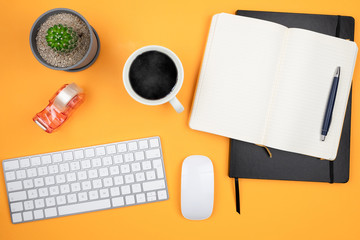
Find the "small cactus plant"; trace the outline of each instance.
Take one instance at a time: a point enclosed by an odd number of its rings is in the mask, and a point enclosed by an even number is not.
[[[62,24],[58,24],[51,27],[47,30],[46,40],[49,46],[55,50],[55,51],[64,52],[69,52],[71,51],[75,48],[77,44],[78,36],[76,32],[70,27],[64,26]]]

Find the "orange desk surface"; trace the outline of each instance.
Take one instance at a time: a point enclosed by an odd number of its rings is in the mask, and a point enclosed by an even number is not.
[[[238,9],[349,15],[356,19],[355,41],[360,45],[360,4],[358,0],[295,0],[291,1],[279,0],[216,0],[198,1],[194,0],[110,1],[75,0],[49,1],[42,0],[22,1],[1,1],[0,27],[0,82],[0,160],[10,158],[158,135],[161,136],[170,200],[162,202],[102,211],[14,225],[11,223],[2,168],[0,175],[0,240],[47,239],[244,239],[327,239],[360,239],[360,100],[359,65],[354,73],[353,90],[350,181],[345,184],[340,184],[255,180],[240,180],[241,202],[241,216],[235,212],[235,197],[233,180],[228,177],[229,139],[192,130],[188,126],[190,111],[212,15],[220,12],[233,13]],[[97,31],[101,40],[101,53],[95,64],[85,71],[74,73],[51,70],[40,64],[32,54],[29,44],[29,35],[32,24],[43,12],[56,7],[70,8],[81,13]],[[127,57],[138,48],[153,44],[162,45],[174,51],[183,62],[185,73],[184,84],[178,95],[186,110],[178,115],[169,104],[158,106],[146,106],[136,102],[126,93],[122,80],[122,70]],[[196,154],[204,155],[212,159],[215,171],[215,198],[213,215],[206,221],[192,221],[182,218],[180,207],[180,181],[182,161],[188,156]],[[87,100],[62,127],[58,132],[51,134],[44,133],[32,120],[33,115],[45,107],[53,93],[63,84],[73,82],[83,87],[87,95]]]

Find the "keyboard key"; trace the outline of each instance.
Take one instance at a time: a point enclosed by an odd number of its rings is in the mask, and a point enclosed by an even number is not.
[[[99,198],[99,195],[97,190],[92,190],[94,191],[90,191],[89,194],[89,198],[90,200],[94,200]]]
[[[157,158],[161,157],[160,150],[158,149],[150,149],[152,150],[148,150],[145,152],[147,160],[148,159]]]
[[[70,169],[71,171],[75,171],[80,170],[80,162],[76,161],[77,162],[71,162],[70,165]]]
[[[97,189],[95,188],[101,188],[102,187],[102,183],[101,179],[96,179],[92,181],[93,187],[93,188]]]
[[[144,152],[135,152],[135,159],[136,161],[140,161],[145,159]]]
[[[7,184],[7,188],[9,192],[16,191],[23,189],[22,183],[21,181],[17,181],[15,182],[11,182]]]
[[[3,164],[5,172],[6,171],[19,169],[20,165],[19,167],[19,162],[18,160],[15,160],[11,161],[5,161]]]
[[[12,181],[16,179],[16,176],[14,171],[10,171],[12,172],[6,172],[5,175],[6,181]]]
[[[31,166],[37,166],[41,165],[41,162],[40,157],[32,157],[31,159],[30,157]]]
[[[25,170],[20,170],[16,171],[16,178],[18,179],[22,179],[26,178],[26,174]]]
[[[69,164],[68,163],[64,163],[59,165],[60,169],[60,172],[63,172],[61,173],[66,172],[70,171]]]
[[[138,203],[142,203],[146,202],[145,194],[143,193],[139,193],[141,194],[137,194],[136,197],[136,202]]]
[[[47,207],[55,206],[56,205],[55,198],[53,197],[48,197],[50,198],[46,198],[45,201]]]
[[[45,203],[44,199],[37,199],[33,202],[35,202],[35,208],[44,208],[45,207]]]
[[[90,148],[88,149],[86,149],[85,152],[85,156],[86,158],[90,158],[95,156],[95,152],[94,149]]]
[[[127,150],[126,144],[119,144],[117,145],[118,151],[118,152],[123,153],[121,152],[126,152]]]
[[[22,214],[20,213],[14,213],[16,214],[12,214],[12,219],[13,223],[23,222],[22,221]]]
[[[72,152],[65,152],[64,151],[63,156],[64,161],[70,161],[74,159],[73,154]]]
[[[45,185],[44,179],[42,178],[36,178],[35,177],[34,182],[35,187],[41,187]]]
[[[109,156],[105,157],[103,157],[102,159],[103,163],[103,167],[104,166],[112,165],[112,158]]]
[[[114,184],[117,185],[122,185],[124,183],[123,176],[117,176],[115,177],[114,178]]]
[[[67,194],[67,199],[68,203],[76,203],[77,201],[77,195],[75,194],[69,194],[68,196]]]
[[[101,200],[93,201],[69,205],[63,206],[58,207],[59,215],[65,215],[79,213],[92,211],[109,208],[111,207],[110,200],[108,199],[103,199]]]
[[[77,192],[81,190],[80,183],[76,182],[77,183],[72,183],[71,186],[71,191],[73,192]]]
[[[68,182],[71,182],[76,181],[76,174],[73,172],[66,174],[66,178]]]
[[[125,162],[129,162],[134,161],[134,157],[133,153],[126,153],[128,154],[124,154],[124,160]]]
[[[135,176],[137,182],[145,181],[145,174],[142,172],[138,173],[136,173]]]
[[[156,201],[156,196],[147,196],[147,201],[149,202]]]
[[[115,154],[116,153],[116,149],[115,145],[111,145],[106,147],[107,154]]]
[[[133,193],[137,193],[141,192],[141,185],[139,184],[133,184],[132,187],[132,191]]]
[[[143,186],[143,190],[146,191],[150,191],[154,190],[161,189],[165,188],[165,181],[163,180],[154,180],[156,181],[144,182],[142,186]]]
[[[49,188],[49,192],[51,196],[52,195],[53,197],[53,195],[57,195],[61,192],[60,191],[58,186],[53,186]]]
[[[100,198],[108,198],[109,196],[109,191],[106,187],[106,189],[102,189],[99,191],[100,195]]]
[[[39,188],[38,192],[39,190],[39,196],[41,197],[45,197],[49,195],[48,189],[46,187],[44,188]]]
[[[79,192],[81,190],[80,185],[80,183],[76,182],[77,183],[73,183],[70,185],[71,191],[72,192]]]
[[[29,189],[34,187],[33,180],[31,179],[26,179],[28,180],[24,180],[23,183],[25,189]]]
[[[88,199],[87,193],[85,192],[82,192],[78,193],[78,196],[79,202],[87,201]]]
[[[60,190],[61,194],[65,194],[70,192],[70,185],[68,184],[64,184],[60,186]]]
[[[130,142],[129,144],[128,142],[128,147],[129,151],[134,151],[138,149],[137,147],[137,143],[135,142]]]
[[[57,174],[59,171],[58,165],[51,165],[47,168],[49,168],[49,174]]]
[[[93,159],[92,160],[92,167],[100,167],[101,165],[101,159],[99,158],[95,158]]]
[[[46,177],[45,178],[45,185],[54,185],[55,184],[55,180],[54,176],[48,176]]]
[[[34,218],[36,219],[40,219],[44,218],[44,215],[43,210],[35,210],[34,213]]]
[[[55,153],[57,154],[53,154],[52,157],[53,163],[57,163],[62,161],[62,155],[59,153]]]
[[[97,169],[93,169],[88,171],[88,175],[90,179],[93,178],[97,178],[98,176],[98,174]]]
[[[151,166],[151,162],[149,161],[144,161],[143,163],[142,161],[142,166],[143,170],[148,170],[152,168]]]
[[[21,159],[20,162],[20,167],[22,168],[26,168],[30,166],[30,162],[29,158],[24,158],[26,159]]]
[[[52,208],[48,208],[44,210],[45,214],[45,216],[49,218],[50,217],[54,217],[58,215],[57,212],[56,208],[54,207]]]
[[[129,164],[123,164],[125,165],[121,165],[120,169],[121,167],[121,173],[125,174],[130,172],[130,168]]]
[[[11,203],[10,206],[11,212],[16,212],[23,211],[24,207],[23,209],[23,205],[22,202],[18,202],[14,203]]]
[[[86,171],[81,171],[77,173],[78,177],[79,182],[80,181],[85,180],[87,179],[87,175]]]
[[[136,172],[141,170],[140,163],[136,163],[138,162],[131,164],[131,168],[133,172]]]
[[[111,178],[105,178],[103,179],[104,187],[109,187],[113,186],[113,179]]]
[[[49,155],[44,155],[46,156],[41,156],[41,161],[43,165],[50,164],[51,164],[51,156]]]
[[[30,199],[34,199],[38,197],[38,194],[36,189],[31,189],[33,190],[30,190],[27,192],[29,200]]]
[[[158,178],[163,178],[165,177],[162,164],[161,161],[161,159],[156,159],[154,160],[153,161],[153,165],[156,171],[156,174]]]
[[[148,144],[147,140],[141,140],[143,141],[139,141],[139,148],[142,149],[147,149],[149,147]]]
[[[106,154],[105,149],[104,147],[98,147],[95,149],[96,155],[97,156],[102,156]]]
[[[12,202],[26,200],[27,197],[26,192],[27,191],[18,191],[20,192],[15,192],[9,193],[9,198],[10,202]]]
[[[85,160],[81,161],[81,166],[84,170],[85,169],[91,168],[91,164],[90,160]]]
[[[23,220],[25,221],[29,221],[33,220],[33,216],[32,211],[26,211],[28,212],[23,212]]]
[[[148,180],[152,180],[156,179],[155,172],[156,171],[150,171],[146,172],[146,179]]]
[[[125,196],[125,201],[127,205],[135,204],[135,199],[134,195],[127,195],[129,196]]]
[[[119,167],[117,166],[113,166],[109,168],[110,170],[110,175],[119,175],[120,174]]]
[[[114,155],[113,158],[114,164],[119,164],[123,163],[123,159],[122,155]]]
[[[28,200],[30,201],[25,201],[24,204],[24,209],[26,210],[30,210],[34,209],[34,204],[33,200]]]
[[[108,168],[100,168],[99,171],[99,176],[102,177],[110,175],[109,174]]]
[[[30,178],[38,176],[37,175],[37,170],[34,168],[30,168],[32,169],[27,169],[27,176]]]
[[[63,195],[59,196],[57,196],[56,199],[57,205],[62,205],[66,204],[66,197]]]
[[[130,194],[131,193],[130,186],[128,185],[124,185],[126,186],[121,186],[121,191],[122,195]]]
[[[117,196],[121,195],[120,194],[120,190],[119,187],[113,187],[111,188],[110,189],[110,194],[112,197]]]
[[[146,195],[148,197],[155,197],[156,196],[156,192],[147,192]]]
[[[84,153],[83,150],[76,150],[78,151],[74,151],[74,157],[76,160],[81,159],[85,158],[84,157]]]
[[[59,174],[61,175],[56,175],[56,183],[59,184],[67,182],[66,181],[65,175],[63,174]]]
[[[91,188],[91,182],[89,181],[85,181],[81,183],[82,187],[82,190],[86,191],[84,190],[90,190]]]
[[[127,174],[129,175],[125,175],[125,183],[133,183],[134,181],[134,175],[132,174]]]
[[[152,138],[154,139],[150,139],[150,147],[152,148],[159,147],[159,142],[157,138]]]
[[[112,203],[113,207],[123,206],[124,204],[124,198],[122,197],[115,197],[117,198],[112,198]]]
[[[38,169],[37,167],[38,173],[38,175],[41,176],[47,175],[48,173],[47,167],[39,167]]]

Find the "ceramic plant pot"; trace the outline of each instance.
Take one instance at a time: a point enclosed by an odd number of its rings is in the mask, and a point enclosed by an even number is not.
[[[91,66],[96,60],[99,54],[100,50],[100,42],[99,37],[95,29],[91,27],[85,18],[77,12],[70,9],[62,8],[58,8],[47,11],[43,14],[36,20],[31,29],[30,36],[30,43],[31,49],[34,55],[39,62],[45,66],[52,69],[57,70],[61,70],[70,72],[74,72],[81,71]],[[75,63],[74,65],[66,67],[57,67],[52,65],[45,61],[43,57],[39,53],[37,46],[36,38],[41,25],[51,16],[55,14],[59,14],[60,13],[68,13],[76,16],[83,21],[86,25],[90,34],[90,45],[86,53],[81,60]]]

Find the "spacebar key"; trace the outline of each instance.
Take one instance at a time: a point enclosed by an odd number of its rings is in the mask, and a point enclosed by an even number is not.
[[[86,212],[93,211],[110,208],[111,206],[110,200],[109,199],[106,199],[102,200],[94,201],[82,203],[69,205],[58,207],[59,216],[60,215],[64,215],[80,213]]]
[[[146,182],[143,183],[143,187],[144,191],[149,191],[161,189],[165,188],[165,181],[163,180],[158,180],[154,181]]]

